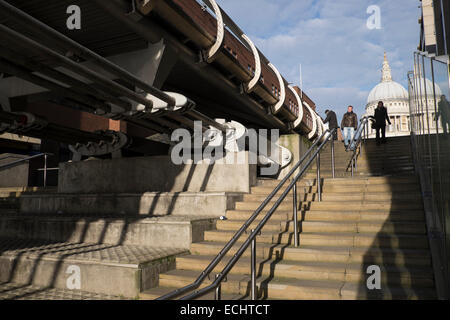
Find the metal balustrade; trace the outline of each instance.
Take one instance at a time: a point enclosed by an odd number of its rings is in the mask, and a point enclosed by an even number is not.
[[[183,300],[191,300],[205,295],[214,290],[216,299],[220,299],[221,295],[221,284],[225,281],[228,274],[247,249],[251,246],[251,299],[255,301],[257,297],[256,286],[256,238],[277,209],[291,191],[294,193],[293,202],[294,223],[295,227],[295,237],[294,244],[297,248],[299,244],[299,239],[297,209],[297,199],[296,194],[298,181],[310,167],[315,159],[317,162],[317,191],[319,195],[318,201],[321,201],[320,153],[330,141],[334,144],[334,133],[336,129],[331,130],[326,130],[314,143],[298,162],[294,166],[286,176],[280,182],[236,233],[220,252],[193,283],[165,295],[156,300],[163,300],[172,299],[197,289],[212,272],[238,240],[247,230],[263,210],[281,189],[286,182],[290,179],[292,180],[272,207],[257,226],[251,232],[248,238],[241,246],[237,252],[221,272],[216,275],[213,283],[199,290],[193,292],[181,298]],[[298,175],[294,173],[299,169]],[[334,158],[332,161],[334,165]]]

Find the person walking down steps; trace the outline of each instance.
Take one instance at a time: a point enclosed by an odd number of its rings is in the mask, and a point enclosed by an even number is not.
[[[338,124],[337,117],[335,112],[331,110],[327,110],[325,111],[326,117],[324,121],[325,125],[327,122],[329,125],[329,130],[337,129],[338,128]],[[333,135],[334,140],[337,140],[337,130],[336,130]]]
[[[356,130],[358,126],[358,122],[356,113],[353,112],[353,106],[349,106],[347,111],[344,115],[341,122],[341,129],[343,133],[345,147],[347,149],[351,142],[354,136]]]
[[[374,116],[370,116],[370,118],[375,120],[374,126],[373,126],[376,131],[376,141],[377,145],[380,145],[380,143],[386,143],[386,120],[391,126],[391,122],[389,118],[387,110],[384,106],[384,103],[380,100],[376,109],[375,108]],[[381,132],[381,140],[380,137],[380,130]]]
[[[438,104],[438,111],[436,115],[434,120],[437,121],[440,117],[442,128],[443,128],[444,138],[447,138],[447,136],[450,131],[450,104],[445,95],[442,95],[440,100]]]

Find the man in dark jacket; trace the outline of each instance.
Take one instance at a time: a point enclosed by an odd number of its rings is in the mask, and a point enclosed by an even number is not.
[[[330,131],[338,128],[338,126],[337,117],[335,112],[330,110],[326,110],[325,112],[326,116],[324,123],[329,123],[329,129]],[[337,140],[337,130],[334,133],[334,140]]]
[[[447,100],[445,95],[442,95],[440,100],[438,104],[438,112],[435,117],[436,117],[436,120],[441,117],[441,122],[443,129],[444,134],[447,135],[450,129],[448,131],[448,127],[450,127],[450,105],[449,101]]]
[[[371,118],[375,120],[375,124],[374,126],[376,130],[376,142],[378,146],[380,143],[386,143],[386,139],[385,135],[386,129],[386,120],[391,126],[391,121],[390,121],[387,110],[384,106],[384,103],[380,100],[377,107],[375,110],[374,116],[369,118]],[[381,132],[381,142],[380,139],[380,130]]]
[[[358,125],[357,115],[353,112],[353,107],[349,105],[347,113],[345,113],[341,122],[341,129],[343,133],[344,139],[344,143],[346,148],[348,147],[352,140],[356,129],[357,129]]]

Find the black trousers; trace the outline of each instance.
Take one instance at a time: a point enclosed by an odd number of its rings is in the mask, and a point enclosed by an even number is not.
[[[336,130],[333,135],[333,139],[335,140],[339,139],[338,138],[337,128],[328,128],[331,130],[336,129]]]
[[[376,142],[380,142],[380,130],[381,132],[381,142],[385,142],[386,140],[386,135],[385,137],[386,130],[386,126],[376,126]]]
[[[448,134],[448,133],[450,129],[450,119],[447,117],[442,117],[441,115],[441,122],[443,129],[444,134]]]

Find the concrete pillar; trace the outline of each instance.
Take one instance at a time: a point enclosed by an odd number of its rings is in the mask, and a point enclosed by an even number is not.
[[[279,141],[279,145],[285,147],[291,151],[293,156],[293,160],[286,168],[282,169],[278,176],[278,179],[283,179],[292,168],[300,159],[306,152],[310,147],[311,143],[306,138],[301,136],[297,134],[291,134],[289,135],[281,135]]]

